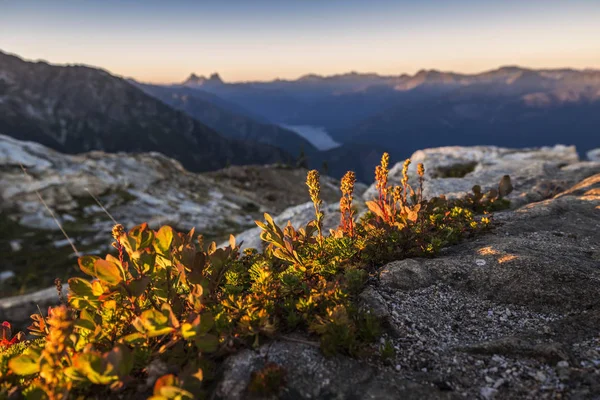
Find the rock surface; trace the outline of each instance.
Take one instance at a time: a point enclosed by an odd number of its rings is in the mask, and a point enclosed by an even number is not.
[[[252,372],[260,369],[267,362],[274,362],[285,368],[290,379],[275,398],[370,398],[374,399],[403,398],[427,399],[452,398],[511,399],[596,398],[600,392],[600,205],[599,163],[578,161],[573,149],[559,147],[520,154],[498,151],[504,160],[484,164],[481,158],[471,176],[453,179],[467,189],[483,177],[496,179],[509,172],[518,191],[513,197],[514,209],[494,214],[495,228],[484,235],[443,250],[439,257],[431,259],[410,259],[395,261],[381,267],[360,297],[361,303],[384,321],[385,332],[380,345],[389,340],[395,350],[394,358],[385,362],[377,357],[361,360],[342,357],[326,358],[309,344],[280,340],[264,345],[256,351],[247,350],[228,359],[216,393],[216,398],[231,399],[252,398],[246,389]],[[301,210],[310,209],[308,204],[279,217],[278,221],[307,222]],[[550,186],[551,192],[535,197],[535,189],[558,176],[562,185]],[[436,178],[428,190],[442,195],[445,183],[434,183],[444,178]],[[461,149],[453,148],[453,155],[460,155]],[[513,163],[521,167],[514,169],[508,167]]]
[[[396,261],[381,268],[379,279],[366,292],[367,304],[379,304],[378,315],[385,315],[389,338],[398,350],[393,364],[401,366],[397,377],[437,386],[440,381],[446,382],[453,392],[471,398],[556,398],[561,395],[570,398],[595,398],[600,392],[600,193],[600,174],[596,174],[551,199],[527,205],[516,210],[496,214],[497,227],[489,233],[467,242],[448,248],[438,258]],[[385,301],[387,312],[381,312],[381,298]]]
[[[514,209],[529,202],[542,200],[562,191],[584,178],[600,171],[600,163],[580,162],[575,147],[558,146],[530,149],[512,149],[489,146],[461,147],[444,147],[417,151],[411,157],[412,163],[409,168],[410,182],[413,187],[418,187],[415,181],[417,164],[423,162],[425,169],[424,197],[429,198],[443,194],[449,197],[459,197],[470,191],[474,185],[479,185],[485,190],[495,187],[504,175],[510,175],[515,190],[509,197]],[[402,163],[398,163],[390,169],[389,182],[398,184],[402,177]],[[373,198],[377,191],[373,184],[362,196],[366,199]]]
[[[56,225],[35,194],[36,189],[62,221],[68,221],[71,214],[82,214],[91,230],[110,231],[112,222],[90,195],[96,196],[116,220],[130,226],[144,220],[152,226],[171,224],[181,229],[195,228],[208,235],[227,227],[239,230],[253,224],[253,219],[261,211],[280,212],[287,206],[298,203],[307,193],[291,195],[285,184],[303,185],[302,179],[305,172],[282,167],[232,167],[220,173],[200,174],[188,172],[176,161],[157,153],[128,154],[124,153],[110,154],[95,152],[78,155],[64,155],[32,142],[23,142],[0,134],[0,196],[3,210],[12,210],[22,225],[33,228],[57,229]],[[252,185],[272,170],[280,180],[272,182],[269,196],[261,198]],[[327,179],[325,197],[331,199],[337,198],[337,182]],[[28,170],[29,178],[22,173],[20,164]],[[276,197],[275,189],[285,193]],[[237,184],[243,178],[245,186]]]
[[[589,151],[586,155],[588,160],[591,161],[593,161],[600,162],[600,148],[596,149],[594,149]]]
[[[282,399],[383,399],[395,398],[408,399],[451,399],[453,394],[440,392],[432,387],[403,379],[392,371],[380,370],[363,362],[340,356],[325,358],[315,346],[300,343],[284,341],[277,341],[260,347],[257,351],[245,350],[229,358],[223,367],[225,373],[216,390],[215,398],[238,400],[253,398],[252,394],[248,393],[246,389],[253,371],[261,369],[268,361],[286,368],[286,384],[275,398]]]

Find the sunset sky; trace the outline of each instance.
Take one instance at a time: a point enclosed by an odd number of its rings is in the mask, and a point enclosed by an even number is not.
[[[42,59],[54,63],[79,63],[102,67],[116,74],[148,82],[164,83],[183,81],[191,72],[207,75],[216,71],[227,81],[268,80],[278,77],[292,79],[308,73],[331,74],[353,71],[389,74],[413,73],[422,68],[432,68],[462,72],[476,72],[504,65],[520,65],[538,68],[549,67],[600,68],[600,1],[510,0],[449,1],[445,0],[395,1],[371,0],[219,0],[210,1],[146,0],[13,1],[0,0],[0,50],[31,59]]]

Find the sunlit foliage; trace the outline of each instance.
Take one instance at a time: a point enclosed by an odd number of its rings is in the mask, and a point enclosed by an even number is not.
[[[388,180],[389,156],[385,153],[376,171],[377,198],[366,203],[368,210],[357,222],[353,198],[355,175],[349,171],[341,181],[340,226],[325,233],[318,171],[309,171],[306,182],[316,217],[303,227],[279,227],[268,213],[256,224],[262,229],[260,237],[266,244],[263,250],[251,249],[241,250],[232,235],[226,247],[220,248],[213,242],[206,246],[194,232],[180,233],[166,225],[154,232],[145,223],[127,231],[117,224],[112,233],[118,257],[85,256],[78,259],[80,270],[90,278],[70,278],[67,303],[33,316],[29,332],[41,339],[24,343],[22,335],[12,336],[8,324],[2,332],[0,360],[0,376],[5,382],[0,388],[0,395],[44,399],[99,397],[110,392],[143,394],[153,399],[181,399],[201,397],[214,376],[218,363],[240,348],[258,346],[274,338],[284,340],[290,331],[302,331],[318,340],[324,354],[343,353],[359,357],[380,335],[379,322],[368,311],[360,308],[356,300],[370,274],[387,260],[416,256],[432,256],[441,248],[488,227],[490,220],[488,211],[508,206],[505,197],[512,189],[509,178],[505,177],[498,188],[484,194],[479,187],[473,188],[473,194],[459,200],[423,199],[424,166],[418,165],[418,186],[415,191],[409,184],[408,169],[410,161],[405,162],[401,181],[393,185]],[[253,375],[248,391],[256,393],[276,393],[285,382],[285,372],[278,365],[270,364]],[[168,371],[151,379],[157,362],[169,366]]]

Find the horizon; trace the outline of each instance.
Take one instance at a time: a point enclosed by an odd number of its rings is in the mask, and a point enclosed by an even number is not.
[[[413,76],[422,71],[429,72],[451,73],[467,75],[477,75],[491,72],[506,68],[516,68],[526,70],[544,71],[563,70],[586,71],[595,71],[600,72],[600,67],[594,68],[575,68],[569,65],[554,67],[534,67],[523,65],[513,65],[507,64],[472,72],[466,72],[451,70],[444,70],[436,68],[420,68],[412,73],[402,71],[397,73],[386,74],[375,71],[363,71],[349,70],[337,72],[330,74],[321,74],[313,72],[309,72],[290,78],[284,78],[276,77],[266,80],[238,80],[236,81],[225,79],[217,70],[206,74],[200,74],[193,71],[188,74],[182,79],[176,81],[164,82],[154,82],[138,80],[134,77],[121,75],[100,66],[81,63],[56,63],[51,60],[31,58],[27,58],[13,52],[0,48],[0,53],[4,53],[8,55],[17,57],[26,62],[36,63],[40,62],[59,67],[78,66],[103,70],[114,76],[127,80],[131,79],[143,84],[167,85],[176,84],[181,84],[193,75],[199,78],[208,78],[216,74],[226,84],[263,83],[278,81],[296,81],[309,76],[314,76],[322,78],[329,78],[354,74],[361,75],[374,75],[382,77],[398,77],[404,75]]]
[[[53,64],[79,64],[105,69],[116,75],[149,83],[162,84],[182,82],[192,73],[205,77],[216,71],[227,82],[248,82],[297,79],[307,75],[333,76],[352,71],[382,75],[413,74],[424,69],[470,74],[496,69],[501,66],[514,65],[534,69],[600,69],[600,29],[600,3],[586,0],[568,2],[531,0],[525,4],[514,0],[481,2],[464,0],[449,4],[441,0],[427,0],[416,4],[406,1],[381,0],[368,3],[336,0],[312,5],[296,1],[283,4],[270,0],[260,0],[250,3],[237,0],[226,5],[215,1],[194,2],[182,0],[165,3],[156,0],[122,3],[112,0],[99,3],[89,0],[83,0],[75,4],[45,2],[38,0],[2,3],[3,12],[0,16],[0,48],[27,60],[43,60]]]

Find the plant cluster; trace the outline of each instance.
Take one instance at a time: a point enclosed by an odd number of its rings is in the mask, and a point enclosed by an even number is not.
[[[33,399],[50,399],[86,397],[110,392],[123,395],[142,392],[152,399],[200,398],[224,357],[242,347],[256,347],[273,337],[288,341],[287,332],[300,330],[317,338],[324,353],[362,354],[379,335],[378,321],[371,314],[359,308],[355,300],[373,269],[389,259],[433,255],[441,248],[487,227],[491,219],[475,215],[496,208],[508,191],[506,183],[497,192],[484,195],[474,188],[474,194],[462,200],[451,201],[444,198],[423,199],[424,166],[418,165],[418,186],[415,191],[408,183],[409,160],[405,161],[402,180],[395,186],[388,182],[389,157],[386,152],[376,170],[377,199],[367,202],[368,212],[357,221],[353,195],[355,175],[349,171],[341,181],[340,225],[325,232],[318,171],[309,171],[306,182],[316,217],[303,227],[278,226],[268,213],[257,223],[266,248],[241,250],[232,235],[227,247],[220,248],[213,242],[207,245],[193,231],[180,234],[167,225],[154,232],[145,223],[127,231],[119,224],[113,228],[115,256],[85,256],[78,259],[79,268],[92,279],[76,277],[69,279],[69,295],[64,304],[33,316],[29,332],[40,339],[20,343],[22,336],[11,337],[10,326],[3,327],[0,357],[0,396],[23,396]],[[274,393],[285,381],[285,371],[275,364],[267,363],[265,369],[254,374],[248,389],[250,393]]]

